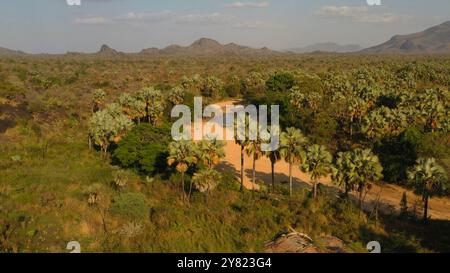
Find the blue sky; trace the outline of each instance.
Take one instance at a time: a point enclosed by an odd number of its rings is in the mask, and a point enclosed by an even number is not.
[[[227,0],[81,0],[81,6],[69,6],[66,0],[16,0],[0,2],[0,46],[32,52],[62,53],[68,51],[94,52],[105,43],[116,49],[128,52],[139,51],[144,48],[153,47],[164,47],[170,44],[188,45],[198,38],[205,37],[212,38],[224,43],[233,42],[254,47],[266,46],[275,49],[283,49],[300,47],[319,42],[336,42],[342,44],[358,44],[362,46],[369,46],[383,42],[396,34],[404,34],[420,31],[431,26],[450,20],[450,0],[381,0],[382,6],[369,6],[366,0],[246,0],[239,1]]]

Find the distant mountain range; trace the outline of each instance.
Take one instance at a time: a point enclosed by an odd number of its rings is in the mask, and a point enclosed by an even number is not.
[[[233,43],[223,45],[216,41],[211,39],[205,38],[201,38],[193,43],[189,46],[185,47],[177,45],[171,45],[163,49],[151,48],[145,49],[140,52],[141,54],[160,55],[227,55],[243,56],[254,55],[269,55],[280,54],[279,52],[266,48],[266,47],[258,49],[245,46],[238,45]]]
[[[329,42],[325,43],[319,43],[308,46],[307,47],[290,49],[286,50],[287,52],[298,53],[300,54],[305,53],[323,52],[338,53],[348,53],[355,52],[359,51],[363,49],[361,46],[357,45],[340,45],[332,42]]]
[[[428,29],[424,31],[408,35],[397,35],[393,37],[388,41],[380,45],[365,49],[361,53],[373,53],[377,54],[392,53],[421,54],[450,54],[450,21],[449,21],[439,25]]]
[[[75,52],[68,52],[67,55],[92,55],[107,56],[130,55],[161,56],[268,56],[294,53],[298,54],[303,53],[319,53],[323,52],[336,53],[380,54],[450,54],[450,21],[421,32],[408,35],[397,35],[393,37],[388,41],[380,45],[364,49],[357,45],[340,45],[332,42],[316,44],[302,48],[296,48],[281,52],[272,50],[265,47],[261,48],[253,48],[232,43],[226,44],[221,44],[214,40],[206,38],[199,39],[189,46],[171,45],[163,49],[151,48],[144,49],[138,53],[126,53],[120,52],[112,48],[107,45],[103,45],[97,53],[90,54]],[[25,52],[12,50],[0,47],[0,56],[15,56],[26,55]],[[39,54],[42,55],[51,55],[49,54]]]
[[[1,47],[0,48],[0,56],[11,56],[24,55],[27,54],[21,51],[17,51]]]

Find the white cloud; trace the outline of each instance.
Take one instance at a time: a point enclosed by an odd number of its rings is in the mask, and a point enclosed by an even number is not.
[[[279,29],[284,28],[280,25],[274,24],[261,21],[252,21],[250,22],[241,22],[236,24],[235,26],[236,28],[249,29]]]
[[[170,19],[174,17],[175,15],[174,13],[168,10],[152,13],[140,13],[130,12],[126,14],[120,16],[116,18],[116,20],[125,21],[141,21],[158,22]]]
[[[398,20],[400,17],[394,14],[385,12],[379,9],[375,10],[370,8],[366,6],[324,6],[314,14],[328,18],[343,18],[348,19],[354,22],[367,23],[390,23]]]
[[[203,14],[190,14],[181,16],[177,18],[175,22],[179,24],[226,24],[232,22],[234,19],[234,17],[230,15],[223,14],[216,12],[215,13]]]
[[[266,8],[270,6],[271,5],[267,2],[233,2],[235,3],[228,4],[225,6],[232,8]]]
[[[105,24],[109,22],[109,20],[103,17],[99,16],[91,16],[89,17],[77,18],[75,19],[75,23],[80,24],[87,24],[91,25],[100,24]]]

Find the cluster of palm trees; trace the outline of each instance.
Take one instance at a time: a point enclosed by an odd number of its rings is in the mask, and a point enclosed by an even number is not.
[[[224,142],[213,138],[209,138],[198,142],[194,142],[189,140],[175,141],[170,143],[169,148],[169,154],[167,161],[169,166],[175,166],[177,171],[181,176],[181,183],[183,200],[190,200],[193,187],[197,189],[198,191],[206,193],[210,192],[217,187],[221,179],[221,175],[214,168],[222,159],[225,155],[224,150]],[[188,194],[186,197],[185,176],[191,168],[195,170],[195,172],[189,186]]]
[[[112,142],[118,143],[126,132],[132,128],[134,124],[144,121],[156,126],[161,121],[165,106],[169,103],[175,105],[183,102],[185,93],[184,88],[178,85],[168,92],[168,96],[164,97],[161,91],[152,87],[144,88],[132,94],[128,93],[122,93],[116,102],[105,104],[106,93],[102,90],[95,90],[93,94],[92,105],[92,110],[93,114],[89,123],[89,146],[92,147],[92,142],[101,148],[102,152],[106,157],[108,148]]]
[[[401,74],[396,77],[383,71],[360,69],[352,73],[330,74],[325,77],[325,95],[330,98],[336,110],[335,116],[337,120],[344,124],[351,137],[356,132],[362,133],[368,140],[377,140],[387,136],[397,136],[409,126],[422,127],[431,132],[439,130],[446,132],[450,131],[450,126],[448,118],[450,111],[450,94],[448,90],[442,89],[428,89],[422,90],[414,88],[415,84],[402,85],[396,82],[405,80],[406,76]],[[309,92],[301,92],[297,86],[291,90],[291,104],[296,107],[305,107],[305,103],[299,105],[299,99],[305,100]]]
[[[244,165],[245,152],[253,161],[252,182],[255,183],[256,160],[265,155],[271,161],[272,183],[272,189],[274,193],[275,181],[275,166],[278,161],[285,160],[289,165],[289,190],[291,197],[293,190],[293,181],[292,168],[297,165],[303,172],[308,173],[313,184],[312,194],[315,199],[319,191],[317,186],[321,178],[331,175],[332,180],[335,184],[344,189],[344,196],[348,196],[351,191],[357,192],[360,209],[363,205],[363,201],[368,190],[372,187],[372,183],[379,183],[383,177],[383,170],[378,157],[369,149],[363,149],[357,148],[349,151],[337,153],[335,158],[323,145],[311,144],[298,128],[287,128],[280,136],[280,146],[277,150],[265,152],[261,150],[262,141],[240,140],[236,139],[236,143],[241,146],[241,189],[243,189]],[[427,220],[428,201],[431,197],[444,194],[446,190],[450,189],[450,185],[443,169],[437,164],[435,159],[422,159],[418,160],[416,164],[408,173],[409,181],[412,187],[423,197],[424,205],[424,219]]]
[[[308,173],[313,183],[313,193],[314,199],[317,195],[317,186],[320,179],[333,173],[333,179],[337,184],[345,187],[347,193],[351,190],[358,190],[361,202],[365,190],[369,181],[378,182],[382,177],[382,168],[378,158],[369,150],[356,149],[352,151],[344,153],[339,153],[335,164],[333,164],[333,156],[324,146],[315,144],[311,145],[300,129],[294,128],[288,128],[280,134],[279,129],[272,133],[280,135],[280,145],[278,150],[262,151],[261,146],[264,141],[258,137],[257,140],[250,140],[247,131],[245,139],[236,137],[235,141],[241,148],[241,189],[243,189],[244,179],[244,163],[245,153],[253,160],[252,177],[253,186],[256,182],[256,162],[261,156],[265,156],[270,160],[271,164],[272,192],[275,192],[275,167],[277,162],[284,159],[289,165],[289,192],[291,197],[293,193],[293,169],[296,165],[304,172]],[[246,118],[246,128],[249,128],[250,119]],[[237,122],[235,125],[235,133],[237,130]]]
[[[192,77],[183,76],[180,86],[184,89],[195,95],[202,95],[207,97],[216,98],[220,96],[224,88],[223,81],[218,78],[213,76],[209,76],[204,78],[197,74]]]

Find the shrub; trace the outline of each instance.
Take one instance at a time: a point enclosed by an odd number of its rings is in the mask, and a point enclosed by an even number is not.
[[[276,91],[280,91],[284,92],[290,90],[295,84],[295,79],[293,75],[291,73],[287,72],[278,72],[270,76],[266,83],[266,86],[268,90],[276,92]]]
[[[148,208],[146,204],[145,195],[138,193],[126,193],[122,195],[115,199],[111,209],[112,213],[125,218],[130,221],[137,222],[144,220],[148,215]]]
[[[161,173],[165,171],[167,167],[166,163],[168,142],[170,142],[170,130],[168,126],[164,125],[158,127],[154,127],[148,124],[140,124],[132,130],[119,142],[117,147],[113,153],[113,161],[125,168],[132,168],[140,172],[148,174]]]

